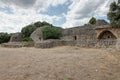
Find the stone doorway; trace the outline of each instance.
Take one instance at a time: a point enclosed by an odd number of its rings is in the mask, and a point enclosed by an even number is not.
[[[74,36],[74,40],[77,40],[77,36]]]
[[[100,33],[98,37],[97,45],[100,47],[105,47],[103,48],[108,47],[106,48],[110,47],[114,47],[116,43],[117,38],[112,32],[108,31],[104,31]]]
[[[112,32],[108,31],[104,31],[101,33],[100,34],[98,37],[98,39],[117,39],[117,38]]]

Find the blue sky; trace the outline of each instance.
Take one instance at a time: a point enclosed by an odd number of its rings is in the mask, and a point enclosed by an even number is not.
[[[68,28],[82,25],[88,22],[91,17],[93,16],[97,18],[98,19],[103,19],[107,20],[107,16],[106,15],[108,12],[110,3],[116,0],[43,0],[45,1],[41,0],[0,0],[0,32],[10,32],[8,33],[14,32],[18,32],[25,26],[36,21],[46,21],[54,25],[59,26],[64,28]]]

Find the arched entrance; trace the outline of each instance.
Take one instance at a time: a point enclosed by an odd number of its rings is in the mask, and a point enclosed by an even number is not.
[[[104,31],[102,31],[98,36],[98,42],[97,42],[100,47],[108,47],[106,48],[111,47],[115,46],[117,37],[110,31],[106,30]]]
[[[100,33],[98,37],[98,39],[117,39],[117,38],[112,32],[108,31],[104,31]]]

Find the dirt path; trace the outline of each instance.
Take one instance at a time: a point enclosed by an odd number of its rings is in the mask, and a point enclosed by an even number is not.
[[[120,59],[115,57],[113,54],[104,50],[96,49],[88,49],[73,47],[56,47],[58,48],[48,49],[44,49],[26,48],[4,48],[0,48],[0,80],[120,80]]]

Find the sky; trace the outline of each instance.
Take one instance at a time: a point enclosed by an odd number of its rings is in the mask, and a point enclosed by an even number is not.
[[[80,26],[88,22],[91,17],[96,17],[96,19],[104,19],[108,21],[107,18],[107,14],[109,10],[109,6],[111,2],[116,1],[114,0],[0,0],[0,32],[7,32],[9,33],[20,32],[23,27],[29,24],[31,24],[37,21],[45,21],[50,23],[56,26],[58,26],[64,28],[68,28],[78,26]]]

